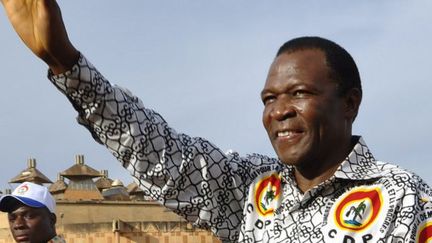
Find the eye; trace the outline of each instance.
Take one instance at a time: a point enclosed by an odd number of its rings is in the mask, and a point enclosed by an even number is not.
[[[29,212],[25,214],[24,217],[26,219],[32,219],[36,217],[37,215],[38,214],[33,212]]]
[[[273,102],[276,98],[274,95],[265,95],[267,96],[263,96],[262,99],[263,104],[266,105]]]
[[[8,219],[10,222],[14,222],[16,218],[16,215],[12,214],[10,214],[9,216],[8,214]]]
[[[294,90],[292,94],[295,97],[303,97],[311,93],[306,90],[302,89],[297,89],[299,90]]]

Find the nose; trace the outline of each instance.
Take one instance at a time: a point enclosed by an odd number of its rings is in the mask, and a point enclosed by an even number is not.
[[[25,221],[23,217],[18,216],[18,218],[17,216],[13,223],[13,228],[16,229],[21,229],[25,227]]]
[[[277,120],[281,121],[296,116],[297,112],[295,108],[290,101],[288,97],[283,97],[283,96],[279,98],[274,102],[273,107],[271,111],[271,116],[276,120]]]

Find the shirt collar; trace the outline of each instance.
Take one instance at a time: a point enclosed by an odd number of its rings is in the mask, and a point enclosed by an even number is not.
[[[66,241],[61,237],[57,235],[58,236],[56,236],[46,243],[66,243]]]
[[[336,171],[333,177],[335,178],[353,180],[368,180],[382,177],[381,171],[377,165],[375,159],[361,136],[353,136],[353,139],[357,141],[354,147],[350,153],[347,157],[341,164]],[[294,174],[294,167],[287,165],[282,166],[282,176],[287,182],[291,183],[295,183]]]
[[[361,136],[355,136],[352,138],[358,140],[353,149],[346,159],[344,160],[335,173],[334,176],[336,178],[352,180],[367,180],[382,177],[381,171],[377,165],[374,157]]]

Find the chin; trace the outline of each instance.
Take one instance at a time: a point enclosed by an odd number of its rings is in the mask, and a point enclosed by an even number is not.
[[[311,161],[311,157],[305,156],[304,154],[294,153],[287,153],[287,151],[284,152],[286,153],[278,153],[278,157],[279,159],[283,164],[296,167],[301,166],[308,164],[308,161]]]
[[[277,155],[278,155],[279,160],[284,164],[294,166],[300,165],[305,163],[311,156],[311,151],[310,147],[312,147],[307,143],[299,143],[295,144],[288,144],[290,145],[285,144],[282,146],[273,146]]]
[[[299,159],[298,157],[279,155],[278,157],[281,162],[286,165],[294,166],[298,165],[300,160]]]

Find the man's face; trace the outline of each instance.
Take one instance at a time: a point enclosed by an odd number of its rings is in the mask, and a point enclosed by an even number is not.
[[[351,135],[351,130],[348,131],[347,118],[344,111],[346,104],[343,97],[338,96],[337,83],[330,79],[324,53],[316,49],[307,49],[282,54],[277,57],[272,64],[261,96],[265,106],[263,114],[263,123],[273,146],[280,160],[285,163],[299,167],[306,167],[312,169],[321,166],[326,166],[321,164],[335,163],[335,159],[342,159],[346,156],[344,148],[346,147]]]
[[[49,212],[46,208],[34,208],[21,204],[13,208],[8,214],[8,219],[12,235],[16,242],[21,243],[37,243],[46,242],[55,236],[55,216]]]

